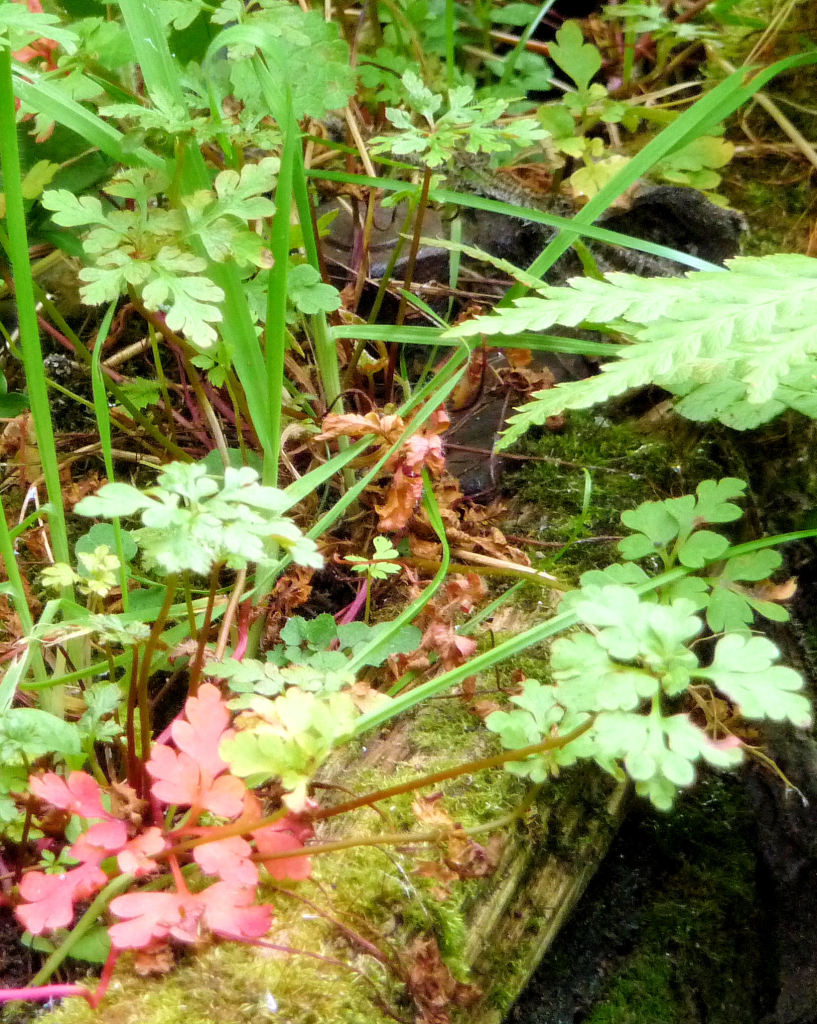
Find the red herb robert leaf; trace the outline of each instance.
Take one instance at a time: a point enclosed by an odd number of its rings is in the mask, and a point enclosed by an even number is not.
[[[198,694],[187,699],[184,710],[184,718],[178,718],[171,724],[171,734],[178,749],[183,751],[196,761],[204,774],[214,778],[227,769],[227,765],[217,754],[221,740],[233,737],[234,732],[229,728],[231,717],[217,687],[207,682],[199,688]]]
[[[294,815],[288,815],[275,823],[252,832],[259,855],[263,856],[286,851],[302,851],[306,840],[315,834],[311,825]],[[282,879],[302,880],[311,877],[311,859],[307,856],[302,855],[285,858],[276,858],[263,861],[264,867],[273,878]]]
[[[268,931],[272,920],[272,906],[254,904],[255,890],[251,887],[242,887],[220,882],[197,894],[192,894],[184,888],[175,893],[143,892],[126,894],[113,899],[109,907],[122,921],[109,929],[112,945],[119,950],[145,948],[172,938],[185,943],[197,943],[207,938],[209,934],[244,941],[259,938]]]
[[[103,887],[108,880],[106,875],[96,864],[86,863],[63,874],[46,874],[40,871],[30,872],[23,876],[19,888],[20,895],[28,902],[15,908],[15,914],[26,929],[35,935],[69,926],[74,916],[73,904],[75,900],[87,898]]]
[[[160,869],[156,857],[164,852],[175,882],[175,892],[134,891],[111,900],[110,909],[120,920],[108,929],[114,950],[134,949],[154,951],[170,940],[193,944],[218,936],[236,941],[253,941],[268,932],[272,918],[272,906],[255,904],[258,874],[249,837],[218,838],[219,827],[195,824],[204,810],[227,819],[240,818],[248,831],[264,816],[261,801],[230,773],[218,753],[219,743],[233,735],[229,712],[215,685],[203,684],[196,697],[188,698],[182,715],[171,725],[170,734],[177,749],[162,743],[155,744],[147,768],[153,779],[152,792],[157,801],[191,807],[186,819],[167,833],[157,826],[142,827],[140,816],[121,819],[105,809],[102,787],[89,774],[74,771],[65,781],[53,771],[30,779],[31,790],[41,801],[91,822],[70,847],[69,854],[80,862],[79,866],[59,875],[32,870],[22,878],[18,891],[23,902],[14,909],[19,921],[35,935],[69,926],[74,916],[74,904],[95,894],[109,881],[104,868],[116,857],[118,870],[138,878]],[[303,845],[314,833],[308,817],[290,814],[271,825],[253,829],[251,835],[269,873],[277,878],[304,879],[311,874],[310,858],[303,854]],[[188,834],[204,838],[191,855],[203,872],[220,880],[195,895],[188,890],[170,843]]]
[[[147,766],[148,773],[155,779],[152,789],[154,795],[162,802],[206,809],[221,817],[232,818],[242,813],[246,788],[241,780],[225,773],[227,766],[217,754],[220,741],[234,736],[234,731],[228,728],[230,716],[217,688],[208,683],[201,686],[197,696],[187,699],[183,719],[176,719],[171,728],[171,735],[179,750],[175,751],[165,744],[154,744]]]
[[[232,818],[240,814],[243,807],[244,784],[233,775],[223,775],[215,779],[202,772],[197,762],[183,752],[177,752],[162,744],[155,744],[146,768],[155,781],[152,787],[153,795],[165,803],[203,808],[221,817]]]
[[[120,871],[140,877],[158,870],[158,864],[153,858],[168,846],[158,827],[150,827],[129,841],[125,822],[114,820],[93,825],[77,839],[70,849],[71,855],[82,862],[98,864],[106,858],[116,854]]]
[[[66,781],[53,772],[47,772],[42,777],[32,776],[29,781],[30,791],[40,799],[58,808],[87,819],[103,819],[114,820],[112,815],[102,806],[100,786],[92,776],[80,771],[73,771]]]
[[[205,874],[218,876],[225,882],[240,886],[250,886],[255,887],[258,883],[258,870],[254,862],[249,859],[252,853],[252,846],[239,835],[225,839],[218,840],[196,847],[193,852],[194,859]]]

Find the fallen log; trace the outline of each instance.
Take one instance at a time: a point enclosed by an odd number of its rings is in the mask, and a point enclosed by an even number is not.
[[[253,1024],[266,1019],[298,1024],[385,1024],[389,1021],[499,1023],[525,985],[599,865],[622,818],[628,788],[584,766],[543,787],[532,802],[521,779],[499,769],[460,777],[420,794],[407,793],[322,823],[316,843],[331,850],[313,858],[314,872],[310,882],[269,886],[263,897],[276,906],[276,919],[268,939],[257,947],[223,944],[187,953],[165,975],[140,976],[140,958],[123,957],[105,998],[95,1012],[77,998],[38,1018],[51,1024],[182,1024]],[[443,699],[418,713],[369,745],[345,752],[322,777],[322,805],[335,803],[497,752],[496,739],[477,727],[471,713],[455,699]],[[468,851],[457,864],[450,840],[416,841],[436,814],[444,814],[464,830],[477,829],[468,846],[461,835],[458,849]],[[498,862],[489,874],[483,870],[492,858]]]

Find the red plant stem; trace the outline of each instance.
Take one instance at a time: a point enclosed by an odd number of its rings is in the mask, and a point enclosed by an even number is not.
[[[166,590],[164,600],[145,645],[138,680],[132,678],[130,686],[136,686],[136,696],[139,706],[142,753],[142,763],[146,764],[150,756],[150,709],[148,695],[148,686],[153,655],[158,645],[174,599],[178,580],[178,573],[168,573],[165,583]],[[147,795],[143,791],[142,796]]]
[[[226,402],[217,390],[208,382],[204,381],[202,384],[203,389],[213,407],[218,410],[221,415],[226,421],[235,426],[236,424],[236,412],[230,404]]]
[[[119,954],[118,950],[112,949],[106,961],[100,976],[100,981],[95,991],[90,990],[84,986],[77,984],[56,984],[14,989],[0,989],[0,1003],[19,1000],[30,1001],[44,1001],[72,996],[80,996],[87,1001],[91,1009],[96,1009],[107,991]]]
[[[237,631],[238,632],[237,641],[232,657],[234,660],[241,661],[246,653],[249,641],[249,634],[250,620],[252,609],[250,600],[245,600],[240,603],[238,616]]]
[[[195,696],[199,685],[204,661],[205,649],[212,620],[212,615],[222,563],[217,563],[212,568],[210,573],[209,588],[203,623],[198,638],[196,652],[190,668],[188,695]]]
[[[171,855],[168,859],[171,872],[176,886],[177,892],[185,894],[190,894],[176,857]]]
[[[395,786],[369,793],[331,808],[316,811],[306,815],[313,821],[324,820],[363,806],[371,805],[375,802],[477,771],[500,766],[508,762],[524,760],[533,755],[564,747],[584,733],[591,727],[595,719],[591,718],[565,736],[548,739],[526,747],[459,765],[449,769],[417,778]],[[275,823],[285,816],[285,812],[281,810],[276,813],[252,822],[239,821],[229,825],[210,828],[206,836],[181,842],[155,856],[155,860],[162,860],[203,844],[238,835],[244,835]],[[263,860],[282,859],[310,855],[311,847],[305,846],[301,851],[286,851],[264,855]]]
[[[355,597],[349,605],[336,614],[335,618],[339,624],[347,624],[356,620],[361,608],[365,605],[369,584],[369,580],[363,580]]]
[[[323,963],[339,967],[352,972],[357,975],[374,990],[373,999],[384,1014],[399,1022],[399,1024],[404,1024],[404,1018],[398,1016],[390,1009],[382,995],[378,991],[374,982],[367,974],[351,964],[341,960],[311,951],[299,949],[266,941],[262,939],[252,940],[241,939],[245,945],[253,945],[265,949],[286,953],[293,956],[305,956],[319,961]]]
[[[396,970],[396,964],[380,948],[328,913],[316,904],[300,894],[287,890],[287,895],[311,908],[316,914],[336,927],[341,933],[352,945],[356,945],[366,953],[392,970]]]
[[[80,996],[85,998],[90,1004],[94,994],[83,986],[76,984],[54,984],[32,988],[0,989],[0,1002],[5,1002],[22,1000],[31,1001],[44,1001],[71,996]]]
[[[581,725],[564,736],[549,739],[542,742],[474,761],[412,780],[356,798],[331,808],[318,810],[311,815],[312,820],[324,820],[363,806],[445,780],[493,767],[497,767],[512,761],[522,761],[533,755],[564,747],[584,733],[591,727],[595,719],[591,717]]]
[[[125,727],[127,743],[127,778],[129,786],[137,792],[142,791],[144,781],[136,751],[135,727],[134,723],[139,675],[139,657],[138,648],[134,646],[133,651],[126,709],[126,723]]]

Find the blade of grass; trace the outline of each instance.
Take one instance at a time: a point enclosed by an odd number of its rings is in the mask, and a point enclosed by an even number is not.
[[[111,422],[104,377],[100,363],[102,350],[116,310],[117,302],[111,302],[99,328],[92,354],[91,375],[93,403],[107,479],[110,483],[115,481]],[[124,554],[121,523],[119,517],[113,517],[112,522],[117,556],[119,560],[120,587],[123,610],[127,613],[129,602],[127,571],[127,561]]]
[[[546,0],[521,34],[519,41],[511,52],[505,56],[502,74],[500,81],[500,85],[507,85],[514,71],[518,61],[525,49],[528,42],[543,19],[554,5],[557,0]],[[543,89],[547,87],[548,81],[542,83]]]
[[[363,491],[380,473],[385,464],[399,449],[412,434],[430,418],[433,413],[446,399],[463,375],[472,347],[470,343],[463,343],[461,350],[455,353],[443,369],[430,381],[415,393],[410,400],[397,410],[404,419],[413,409],[421,406],[420,410],[389,449],[385,451],[365,475],[350,488],[346,492],[331,509],[320,518],[305,534],[312,539],[318,538],[340,519],[348,507],[356,501]],[[256,591],[263,593],[265,588],[292,562],[291,556],[285,555],[278,564],[259,576],[256,589],[245,593],[244,598],[253,597]]]
[[[453,347],[460,344],[454,335],[443,335],[440,328],[405,326],[399,329],[386,325],[341,325],[330,328],[332,338],[352,338],[362,340],[396,341],[406,345]],[[522,348],[545,352],[555,352],[584,355],[596,358],[620,355],[623,348],[618,344],[528,332],[522,332],[516,335],[502,338],[502,348]]]
[[[57,561],[68,562],[70,557],[57,455],[48,397],[34,296],[22,186],[22,173],[18,145],[10,53],[8,49],[0,49],[0,157],[5,191],[10,263],[14,279],[20,343],[30,404],[50,507],[49,524],[54,555]]]
[[[469,660],[467,664],[459,666],[396,698],[389,704],[363,715],[355,724],[353,735],[359,736],[373,728],[377,728],[420,703],[445,691],[469,676],[483,672],[504,661],[517,656],[525,650],[577,624],[577,616],[572,611],[557,615],[499,644],[495,647]],[[817,530],[812,529],[766,538],[730,548],[719,557],[724,560],[767,547],[771,547],[794,540],[817,536]],[[672,583],[696,571],[683,567],[676,567],[633,588],[637,594],[642,595]]]
[[[265,363],[257,337],[245,289],[237,268],[231,263],[218,264],[208,259],[208,276],[224,291],[222,333],[247,400],[255,431],[267,458],[277,459],[278,453],[273,434],[269,396],[266,391],[267,376]],[[145,83],[149,93],[167,98],[184,108],[185,97],[182,91],[180,71],[169,50],[166,31],[159,17],[159,9],[147,0],[122,0],[120,5]],[[182,151],[181,192],[186,195],[211,187],[211,177],[198,146],[189,142]],[[206,260],[209,256],[200,244],[196,249]]]
[[[62,86],[62,73],[57,81],[52,83],[47,76],[36,75],[27,65],[23,75],[15,71],[14,78],[15,92],[25,104],[47,115],[56,122],[76,133],[88,147],[95,147],[108,156],[116,163],[131,167],[135,164],[151,167],[161,167],[165,163],[160,156],[142,147],[131,150],[126,145],[126,136],[87,108],[66,95]]]
[[[282,409],[284,390],[284,366],[287,341],[287,285],[290,243],[290,213],[292,202],[292,185],[294,153],[300,142],[297,130],[285,132],[279,175],[275,195],[276,212],[273,221],[270,241],[273,263],[267,275],[267,303],[265,333],[266,383],[270,406],[269,419],[271,438],[275,451],[264,460],[263,483],[277,487],[278,480]]]
[[[530,207],[516,206],[470,193],[441,188],[430,189],[429,197],[433,201],[519,218],[563,230],[571,229],[573,236],[577,235],[612,245],[617,245],[672,260],[692,269],[705,270],[720,270],[717,265],[671,248],[582,222],[578,223],[576,218],[564,218]],[[405,181],[327,170],[308,170],[306,175],[315,179],[362,185],[395,192],[405,190]],[[528,267],[528,273],[540,277],[536,271]]]
[[[737,109],[770,79],[786,70],[817,62],[817,52],[796,55],[777,62],[757,74],[746,84],[747,69],[741,69],[720,82],[712,91],[700,98],[675,121],[666,127],[641,150],[606,184],[550,243],[528,269],[528,273],[541,277],[569,247],[574,239],[605,211],[614,200],[665,156],[704,134]],[[505,304],[525,293],[524,287],[517,285],[510,289],[501,303]]]

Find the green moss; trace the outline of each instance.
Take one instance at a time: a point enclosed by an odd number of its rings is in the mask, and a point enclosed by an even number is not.
[[[523,453],[541,461],[526,462],[524,469],[508,476],[508,490],[515,495],[514,509],[518,516],[514,531],[546,543],[622,535],[620,513],[648,500],[656,500],[693,491],[698,482],[707,476],[720,475],[696,426],[674,417],[666,437],[658,428],[640,432],[632,418],[633,409],[620,406],[607,409],[571,413],[563,433],[544,432],[537,438],[524,439]],[[575,579],[588,568],[597,568],[618,560],[614,540],[573,544],[557,563],[559,578]],[[553,555],[549,553],[541,558],[541,567],[553,571]],[[589,501],[586,515],[582,512],[589,488]]]
[[[656,879],[641,916],[635,947],[608,983],[606,993],[587,1019],[587,1024],[696,1024],[704,1019],[709,1024],[727,1024],[758,1019],[768,960],[761,940],[764,925],[759,912],[752,815],[738,779],[708,778],[682,800],[671,817],[654,815],[646,821],[640,842],[649,844],[650,857],[667,868]]]
[[[89,1024],[101,1021],[110,1024],[210,1024],[217,1020],[235,1024],[251,1024],[270,1017],[271,997],[277,1003],[282,1019],[308,1024],[377,1024],[388,1019],[373,1005],[372,990],[362,979],[350,985],[348,981],[350,969],[339,966],[328,959],[315,959],[291,953],[266,955],[245,947],[220,945],[190,958],[169,976],[156,979],[139,978],[131,971],[119,971],[99,1012],[94,1013],[81,1000],[70,1000],[46,1018],[56,1024]],[[377,989],[384,993],[389,989],[381,977]],[[325,946],[324,957],[331,957],[331,946]],[[285,946],[285,936],[278,939]]]

